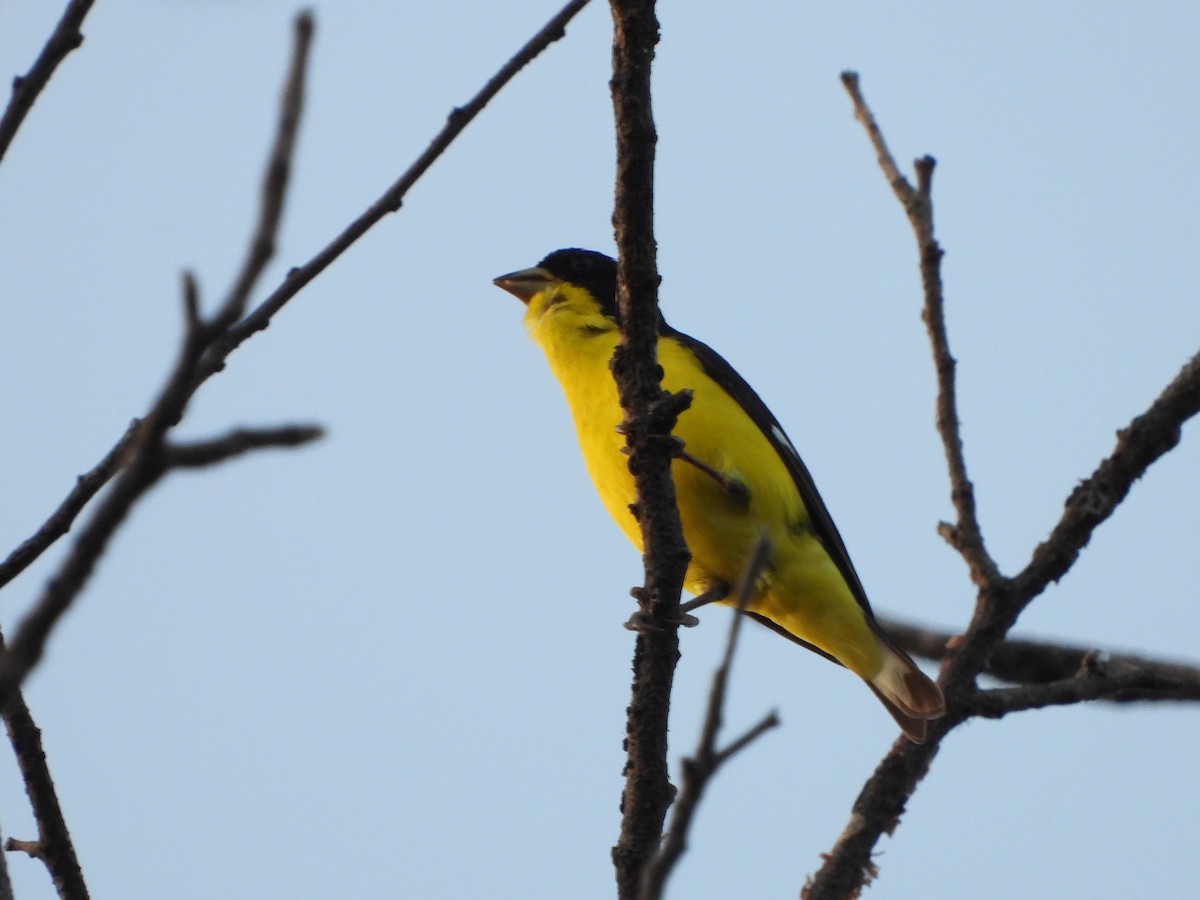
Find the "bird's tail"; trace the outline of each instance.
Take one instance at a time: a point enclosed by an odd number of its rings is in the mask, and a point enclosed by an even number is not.
[[[941,717],[945,711],[944,698],[938,685],[926,676],[905,652],[895,645],[891,638],[876,627],[884,657],[882,669],[867,683],[910,740],[921,744],[925,738],[927,722]]]

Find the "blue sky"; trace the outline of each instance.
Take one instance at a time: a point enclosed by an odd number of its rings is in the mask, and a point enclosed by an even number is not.
[[[86,873],[96,897],[610,897],[632,636],[622,629],[641,564],[592,496],[558,389],[520,323],[521,305],[489,280],[572,244],[611,252],[612,151],[608,9],[597,2],[476,121],[405,202],[244,347],[198,396],[180,430],[197,439],[237,425],[317,420],[330,430],[322,444],[171,477],[138,508],[27,687]],[[974,604],[964,566],[934,531],[952,512],[933,416],[933,383],[911,236],[836,77],[854,68],[899,160],[936,156],[935,201],[967,456],[988,544],[1006,572],[1018,569],[1057,519],[1065,497],[1200,345],[1197,8],[1192,4],[664,4],[655,85],[660,138],[657,200],[663,308],[674,325],[715,345],[759,390],[805,455],[877,609],[954,629]],[[193,269],[210,304],[226,288],[248,237],[296,6],[279,2],[98,0],[79,49],[57,74],[0,166],[0,408],[3,418],[0,548],[22,541],[147,404],[170,365],[180,330],[179,271]],[[874,897],[1179,896],[1192,889],[1200,718],[1193,708],[1088,706],[972,723],[949,737],[894,838],[882,843]],[[311,256],[394,180],[459,105],[557,9],[557,2],[403,4],[352,0],[318,5],[310,94],[279,253],[265,284]],[[705,802],[670,897],[792,897],[841,830],[859,786],[896,736],[893,724],[854,677],[760,629],[747,631],[735,666],[728,718],[731,736],[777,707],[784,723],[724,770]],[[1194,547],[1200,520],[1200,451],[1191,425],[1181,445],[1150,471],[1064,579],[1029,609],[1017,632],[1195,661],[1200,638]],[[715,609],[684,635],[672,724],[672,760],[691,748],[729,614]],[[0,72],[25,71],[61,10],[49,1],[0,8]],[[34,836],[17,774],[0,752],[0,820],[5,836]],[[0,615],[9,632],[62,555],[59,547],[7,589]],[[9,855],[20,898],[54,896],[40,864]]]

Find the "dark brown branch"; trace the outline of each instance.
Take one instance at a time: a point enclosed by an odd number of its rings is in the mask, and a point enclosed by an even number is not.
[[[941,249],[934,238],[931,190],[933,160],[929,156],[917,162],[919,188],[914,188],[898,169],[875,120],[860,91],[857,73],[843,72],[841,79],[851,98],[856,118],[863,124],[886,179],[903,206],[916,236],[924,291],[923,317],[930,335],[938,380],[937,423],[948,461],[952,498],[959,519],[953,529],[954,545],[967,561],[972,580],[980,587],[981,600],[998,580],[998,570],[984,547],[976,518],[973,488],[966,475],[954,393],[954,363],[946,339],[940,271]],[[910,795],[927,771],[945,733],[964,718],[964,710],[974,692],[974,674],[963,669],[952,684],[944,674],[940,680],[947,702],[947,714],[931,724],[924,744],[898,740],[863,788],[854,805],[850,821],[821,866],[804,887],[801,896],[807,900],[839,900],[856,896],[877,872],[870,855],[881,834],[894,828]]]
[[[1117,674],[1086,672],[1076,677],[1040,684],[980,691],[975,697],[970,711],[973,715],[996,719],[1011,713],[1054,706],[1067,705],[1099,699],[1116,699],[1127,693],[1136,693],[1144,697],[1170,698],[1181,693],[1183,687],[1181,683],[1149,671],[1129,671]]]
[[[645,586],[635,592],[643,627],[636,640],[633,681],[627,719],[625,781],[621,804],[622,830],[612,852],[619,898],[631,900],[639,895],[643,869],[657,850],[665,815],[674,794],[667,771],[667,726],[673,676],[678,657],[679,595],[690,556],[683,539],[670,469],[672,449],[663,436],[668,435],[682,406],[680,399],[667,396],[660,386],[656,355],[658,329],[656,247],[653,228],[654,163],[656,139],[650,91],[651,65],[659,35],[654,0],[610,0],[614,23],[612,92],[617,143],[617,165],[613,222],[618,252],[618,304],[622,337],[611,364],[625,418],[623,425],[638,499],[635,507],[644,546]]]
[[[1012,579],[998,579],[981,590],[972,622],[943,672],[944,685],[950,692],[959,686],[967,690],[1028,604],[1050,583],[1062,579],[1098,526],[1108,518],[1149,466],[1178,443],[1183,423],[1200,412],[1200,353],[1193,357],[1147,410],[1119,432],[1115,451],[1098,465],[1097,469],[1068,495],[1063,514],[1047,540],[1037,547],[1025,568]]]
[[[275,241],[282,216],[303,102],[308,58],[314,27],[312,13],[306,10],[296,17],[294,24],[293,51],[290,67],[280,99],[280,115],[261,188],[258,222],[241,269],[213,323],[216,329],[223,331],[242,318],[251,293],[266,266],[275,253]]]
[[[120,468],[140,424],[140,420],[135,419],[115,445],[93,469],[78,478],[75,486],[59,506],[31,537],[22,542],[0,565],[0,589],[23,571],[59,538],[67,533],[75,519],[86,505]]]
[[[774,711],[724,749],[718,750],[716,744],[722,724],[729,676],[743,618],[742,613],[753,594],[755,585],[768,559],[770,543],[763,535],[758,541],[735,592],[737,613],[731,619],[722,661],[714,673],[700,738],[693,755],[683,760],[681,789],[672,807],[671,824],[657,852],[644,869],[640,891],[640,900],[660,900],[667,880],[687,847],[687,839],[695,812],[711,780],[724,763],[758,737],[780,723]]]
[[[1106,660],[1106,671],[1111,675],[1136,671],[1149,673],[1178,687],[1170,693],[1153,690],[1123,690],[1103,698],[1115,702],[1128,702],[1138,700],[1170,700],[1191,701],[1200,700],[1200,667],[1179,662],[1169,662],[1131,654],[1043,641],[1007,639],[994,648],[981,673],[1012,684],[1037,685],[1073,678],[1100,652]],[[889,619],[880,619],[884,629],[910,654],[941,662],[951,651],[947,647],[961,639],[948,632],[921,627]]]
[[[60,19],[33,65],[25,75],[14,78],[10,100],[0,120],[0,159],[1,161],[29,111],[61,62],[83,43],[84,37],[80,29],[85,18],[95,0],[72,0],[67,5]]]
[[[34,841],[20,841],[10,838],[5,842],[4,850],[21,850],[41,860],[49,872],[59,897],[65,900],[87,900],[89,895],[48,766],[41,740],[41,733],[33,719],[19,689],[13,692],[3,710],[5,727],[17,761],[38,829],[38,838]]]
[[[1147,467],[1178,442],[1182,423],[1200,411],[1200,356],[1194,357],[1149,409],[1120,434],[1115,452],[1068,498],[1066,511],[1048,540],[1036,549],[1028,566],[1013,579],[1002,577],[984,547],[975,516],[973,495],[962,458],[953,388],[953,361],[945,341],[939,266],[941,251],[934,240],[930,188],[934,161],[928,157],[917,161],[918,189],[914,189],[898,174],[859,91],[856,75],[847,72],[842,78],[880,158],[882,169],[905,208],[917,236],[925,295],[924,313],[939,371],[938,422],[947,454],[958,521],[942,530],[965,559],[978,592],[975,613],[965,633],[951,644],[939,679],[947,700],[947,715],[933,725],[925,745],[898,743],[865,785],[856,802],[850,822],[802,894],[806,899],[855,897],[876,872],[870,856],[880,836],[895,827],[907,801],[936,754],[942,737],[959,723],[987,708],[976,703],[1017,703],[1017,694],[993,694],[993,700],[979,701],[975,681],[1023,609],[1052,581],[1066,573],[1096,526],[1110,514]],[[1080,701],[1106,685],[1084,687],[1074,678],[1039,695],[1048,702],[1060,702],[1074,690]],[[1121,690],[1143,691],[1160,676],[1152,673],[1131,678]],[[1170,679],[1157,681],[1156,692]]]
[[[273,316],[295,295],[384,217],[399,210],[408,191],[500,90],[524,67],[552,43],[564,36],[567,23],[587,4],[588,0],[571,0],[493,76],[467,104],[452,110],[445,125],[419,157],[382,196],[309,261],[289,271],[283,282],[249,314],[218,340],[206,355],[199,369],[198,378],[204,380],[224,368],[226,358],[247,339],[268,327]]]
[[[41,834],[37,842],[10,842],[47,862],[62,897],[87,897],[81,878],[72,887],[70,869],[79,872],[39,744],[27,738],[38,735],[19,692],[20,682],[40,658],[50,632],[80,592],[111,537],[137,499],[152,487],[170,466],[209,464],[255,447],[291,445],[315,438],[320,430],[308,428],[234,434],[215,442],[170,447],[164,436],[181,417],[191,396],[204,379],[221,368],[227,355],[253,332],[265,328],[274,312],[379,219],[400,206],[401,197],[496,92],[548,44],[562,36],[565,24],[588,0],[572,0],[465,108],[453,112],[450,122],[426,152],[379,203],[388,208],[367,212],[301,271],[290,273],[284,284],[242,323],[233,339],[221,337],[241,317],[254,286],[274,251],[302,103],[307,54],[313,28],[310,14],[297,16],[291,68],[283,93],[280,119],[263,182],[258,221],[240,273],[212,321],[203,320],[195,278],[185,272],[183,290],[185,337],[175,369],[152,408],[80,482],[45,524],[0,566],[1,585],[13,578],[69,528],[83,507],[124,467],[124,472],[94,514],[29,615],[21,622],[11,649],[0,655],[0,703],[6,704],[12,738],[26,781]],[[32,73],[17,88],[2,123],[8,130],[0,155],[55,65],[82,39],[77,28],[91,2],[73,2]]]
[[[272,316],[301,289],[387,213],[399,208],[403,195],[493,96],[522,68],[551,43],[563,36],[566,23],[587,4],[587,0],[572,0],[500,70],[467,105],[452,112],[449,123],[395,185],[312,260],[293,272],[261,305],[213,343],[198,368],[197,380],[202,381],[224,367],[226,357],[252,334],[267,327]],[[135,430],[133,425],[106,456],[80,483],[34,536],[17,548],[0,566],[0,587],[11,580],[67,531],[82,508],[116,473]],[[264,178],[264,200],[260,208],[257,236],[263,235],[263,226],[277,221],[278,212],[274,192],[285,188],[287,167],[276,163],[279,151],[294,140],[295,118],[288,108],[288,98],[298,98],[303,84],[284,91],[282,123],[291,136],[283,138],[283,128],[276,136],[270,164]],[[231,310],[244,303],[250,290],[244,286],[254,280],[245,273],[261,271],[254,245],[273,246],[273,241],[255,237],[242,272],[223,307]],[[191,273],[184,272],[185,321],[191,328],[200,326],[198,290]],[[287,85],[296,84],[297,71],[293,61]],[[297,31],[311,32],[311,20],[308,25],[297,24]],[[71,3],[68,12],[77,6],[88,7],[90,3]]]
[[[31,610],[20,623],[6,652],[0,655],[0,707],[4,706],[41,657],[50,633],[81,592],[111,538],[132,507],[167,471],[164,443],[166,433],[180,420],[199,383],[195,376],[200,359],[220,332],[229,304],[210,323],[200,319],[194,280],[184,277],[184,302],[185,333],[175,366],[147,415],[140,422],[126,452],[127,462]],[[298,17],[293,52],[291,83],[297,67],[303,68],[307,61],[309,17],[303,13]],[[288,118],[299,113],[299,108],[282,110],[279,133],[292,126]],[[273,244],[274,233],[255,236]],[[274,182],[282,192],[287,183]],[[264,198],[264,204],[284,201]],[[277,136],[275,147],[286,143]]]
[[[940,268],[943,252],[934,236],[931,189],[935,160],[927,155],[915,162],[918,187],[914,188],[898,169],[874,117],[861,94],[857,72],[843,72],[841,79],[851,98],[856,118],[862,123],[876,152],[880,167],[905,211],[916,236],[925,296],[922,315],[930,337],[938,385],[936,412],[937,426],[946,454],[951,482],[951,497],[959,519],[955,524],[942,529],[943,536],[962,554],[968,563],[974,583],[980,587],[998,577],[997,567],[985,548],[977,517],[974,490],[967,474],[957,410],[955,378],[956,363],[950,351],[945,324]]]
[[[324,436],[324,429],[315,425],[289,425],[272,428],[236,429],[221,437],[205,441],[182,443],[169,443],[164,446],[164,464],[166,468],[199,468],[221,463],[233,457],[257,450],[269,448],[291,448],[317,440]]]
[[[1076,487],[1067,498],[1063,515],[1045,542],[1037,547],[1029,564],[1013,580],[1016,595],[1025,599],[1013,613],[1013,618],[1051,582],[1059,580],[1073,564],[1098,525],[1108,518],[1126,496],[1134,483],[1156,461],[1180,442],[1183,423],[1200,412],[1200,357],[1200,353],[1192,357],[1144,413],[1134,418],[1127,427],[1118,432],[1116,445],[1111,455],[1100,463],[1094,473]]]

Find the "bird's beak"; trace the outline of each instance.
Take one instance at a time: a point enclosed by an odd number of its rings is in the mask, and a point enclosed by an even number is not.
[[[514,295],[527,305],[535,295],[560,281],[548,271],[539,267],[532,267],[497,277],[493,280],[494,284]]]

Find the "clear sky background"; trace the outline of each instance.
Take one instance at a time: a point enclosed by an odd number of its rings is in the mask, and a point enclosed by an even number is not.
[[[181,430],[198,439],[237,425],[317,420],[330,430],[320,445],[173,476],[138,507],[27,688],[93,895],[128,898],[295,897],[610,897],[632,635],[622,628],[642,566],[592,495],[558,388],[520,324],[521,305],[489,281],[565,245],[611,251],[610,14],[598,0],[466,132],[391,216],[318,279],[202,389]],[[950,510],[912,235],[851,112],[837,74],[854,67],[899,160],[936,155],[935,203],[967,456],[990,549],[1012,574],[1058,519],[1065,498],[1199,346],[1200,8],[1191,3],[667,3],[655,73],[662,306],[674,325],[713,344],[758,388],[805,455],[878,609],[951,629],[966,623],[974,598],[963,563],[934,533]],[[194,268],[210,305],[226,288],[250,232],[296,5],[274,0],[99,0],[85,27],[86,42],[56,74],[0,167],[0,466],[0,549],[24,540],[147,405],[173,360],[181,325],[179,271]],[[971,723],[948,738],[894,838],[881,843],[873,898],[1181,897],[1194,891],[1200,710],[1090,705]],[[279,255],[264,284],[307,259],[394,181],[445,120],[559,7],[557,1],[404,3],[319,2],[310,92]],[[729,765],[707,796],[670,897],[792,897],[842,829],[859,787],[897,735],[893,723],[857,679],[763,630],[749,631],[733,671],[728,737],[777,707],[784,723]],[[1200,443],[1189,425],[1181,446],[1152,468],[1063,581],[1030,607],[1016,633],[1200,660],[1196,549],[1200,517]],[[712,609],[684,638],[672,722],[672,762],[692,746],[729,613]],[[0,7],[0,76],[26,71],[61,10],[59,1],[11,0]],[[0,823],[6,836],[34,837],[20,782],[7,752],[0,752]],[[10,632],[64,551],[60,546],[5,591],[0,614]],[[40,864],[9,854],[19,898],[54,896]]]

